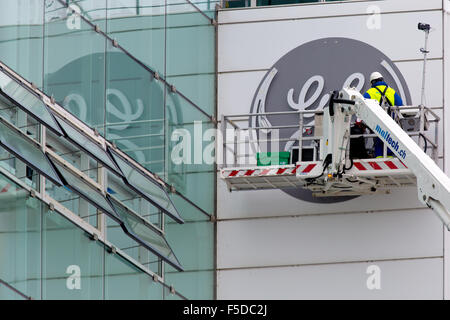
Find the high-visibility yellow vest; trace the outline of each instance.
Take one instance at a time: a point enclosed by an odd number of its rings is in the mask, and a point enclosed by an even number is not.
[[[378,85],[380,86],[370,88],[367,92],[370,95],[371,99],[374,99],[381,103],[381,99],[382,95],[379,91],[383,92],[386,90],[385,95],[386,99],[387,99],[391,106],[394,106],[395,100],[395,90],[389,87],[388,86],[387,91],[385,85]],[[379,90],[376,89],[378,88]]]

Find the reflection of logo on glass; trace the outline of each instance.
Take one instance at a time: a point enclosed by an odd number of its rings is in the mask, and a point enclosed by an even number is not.
[[[363,42],[345,38],[325,38],[306,43],[294,49],[282,57],[266,74],[260,84],[253,99],[250,112],[254,114],[263,113],[305,110],[321,110],[329,100],[329,92],[338,89],[348,86],[352,86],[363,92],[370,88],[369,76],[374,70],[382,73],[387,83],[398,92],[406,104],[411,104],[411,97],[406,83],[400,71],[389,58],[377,49]],[[298,117],[277,117],[269,115],[250,118],[249,127],[261,127],[297,125]],[[313,198],[310,191],[300,189],[284,191],[296,198],[313,202],[337,202],[349,199],[348,197]],[[286,140],[298,138],[301,133],[296,129],[280,131],[279,139]],[[287,151],[296,145],[292,140],[280,145],[281,149]],[[313,117],[304,117],[304,124],[313,125]],[[270,134],[270,129],[260,130],[260,134]],[[253,145],[252,150],[258,150],[258,145]]]
[[[115,131],[122,131],[130,127],[133,124],[130,122],[137,120],[142,116],[144,107],[141,99],[137,98],[136,101],[136,107],[134,108],[127,97],[120,90],[114,89],[106,89],[107,108],[106,108],[107,112],[120,120],[119,122],[124,124],[115,125],[109,129]],[[81,120],[85,122],[87,121],[87,105],[85,100],[81,94],[75,93],[71,93],[64,98],[63,105],[64,107],[72,112]],[[135,154],[135,159],[141,163],[146,161],[145,154],[141,151],[137,150],[138,146],[130,140],[123,140],[119,143],[128,149],[136,149]],[[108,138],[112,140],[121,139],[120,135],[113,133],[109,133]]]
[[[177,190],[184,191],[186,186],[185,165],[176,166],[169,160],[166,168],[165,154],[166,150],[174,147],[164,139],[164,135],[170,135],[170,130],[175,130],[179,124],[183,124],[183,114],[178,96],[174,94],[165,94],[163,83],[153,79],[139,66],[126,55],[122,53],[114,52],[107,55],[108,66],[114,66],[105,71],[105,55],[101,53],[90,54],[71,61],[66,64],[53,73],[46,74],[45,82],[47,91],[52,93],[57,101],[82,121],[101,130],[106,129],[106,138],[116,143],[119,148],[125,151],[140,164],[152,171],[160,173],[165,171],[169,173],[168,180]],[[89,70],[89,78],[84,72],[82,76],[79,70],[86,70],[86,65],[91,66]],[[107,73],[106,84],[100,75]]]

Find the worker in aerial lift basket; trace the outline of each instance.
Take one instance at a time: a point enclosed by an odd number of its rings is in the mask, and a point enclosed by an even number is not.
[[[394,113],[390,107],[393,106],[402,106],[403,102],[400,95],[385,82],[381,73],[377,72],[373,72],[370,76],[371,88],[364,94],[364,98],[377,100],[382,107],[387,107],[387,111],[390,116],[394,118]],[[374,154],[377,159],[383,157],[383,149],[384,145],[381,139],[375,137],[374,146]],[[388,156],[393,156],[393,152],[388,148],[387,153]]]

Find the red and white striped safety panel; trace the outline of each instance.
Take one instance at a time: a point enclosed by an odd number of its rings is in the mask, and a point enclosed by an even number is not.
[[[317,165],[317,163],[311,163],[309,164],[299,164],[294,167],[292,166],[287,167],[265,168],[239,169],[233,170],[222,170],[222,174],[225,178],[248,177],[273,176],[291,175],[302,174],[307,174],[311,172]]]
[[[388,160],[384,159],[383,160],[379,160],[373,159],[375,160],[354,161],[353,167],[357,170],[360,171],[383,170],[388,170],[407,169],[406,165],[405,165],[398,159],[392,159]]]

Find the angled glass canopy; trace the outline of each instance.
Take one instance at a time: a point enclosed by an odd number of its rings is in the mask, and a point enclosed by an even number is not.
[[[128,235],[158,256],[170,264],[179,271],[183,270],[178,260],[161,232],[148,223],[143,219],[124,206],[118,201],[111,197],[109,198],[116,212],[120,217],[123,223],[122,228]]]
[[[0,145],[29,166],[48,178],[56,184],[60,186],[63,184],[47,156],[42,150],[39,145],[19,130],[3,122],[4,120],[0,118]]]
[[[72,172],[72,171],[60,163],[54,158],[51,156],[49,157],[61,175],[63,179],[63,184],[80,195],[80,196],[105,213],[109,215],[113,218],[117,220],[118,216],[116,215],[114,210],[108,199],[103,195],[101,191],[97,190],[94,186],[90,185],[86,180]]]
[[[45,104],[36,94],[19,82],[17,81],[6,72],[0,68],[0,93],[33,117],[38,121],[44,124],[60,136],[62,134],[61,130]]]
[[[63,130],[68,139],[75,144],[95,158],[106,166],[111,170],[121,175],[119,170],[107,152],[98,144],[91,139],[58,116],[54,115],[57,121]]]
[[[172,202],[167,193],[159,183],[152,180],[149,176],[145,175],[136,167],[127,161],[121,156],[113,150],[109,148],[109,150],[123,174],[125,179],[125,183],[129,185],[134,190],[160,209],[162,210],[172,218],[179,223],[184,223],[184,222]]]
[[[62,176],[64,185],[100,210],[108,215],[121,225],[122,228],[127,235],[164,260],[178,270],[181,271],[183,270],[179,262],[161,232],[122,204],[110,196],[105,196],[81,176],[78,175],[58,161],[57,159],[50,156],[51,161]]]
[[[108,194],[107,179],[100,179],[95,162],[93,170],[100,183],[88,178],[93,159],[104,165],[108,174],[114,173],[118,178],[118,185],[122,187],[135,198],[144,199],[144,211],[149,208],[147,201],[179,223],[184,222],[172,202],[164,186],[148,172],[137,165],[126,155],[113,150],[104,138],[94,134],[80,121],[74,119],[75,125],[70,116],[66,118],[60,115],[66,114],[63,107],[55,103],[50,105],[40,91],[31,84],[17,76],[0,63],[0,102],[4,102],[6,109],[18,110],[10,106],[18,107],[30,116],[26,120],[34,119],[49,129],[42,137],[42,144],[17,128],[15,118],[18,113],[12,113],[12,117],[5,111],[0,116],[0,145],[27,165],[26,166],[40,173],[58,186],[63,186],[89,203],[94,207],[106,214],[119,223],[125,234],[178,270],[182,270],[181,266],[161,231],[129,208]],[[62,135],[66,139],[59,139]],[[45,141],[46,148],[42,147]],[[53,189],[50,183],[49,190]],[[40,126],[36,126],[38,132]],[[46,188],[42,192],[48,192]],[[51,143],[57,141],[62,143]]]

